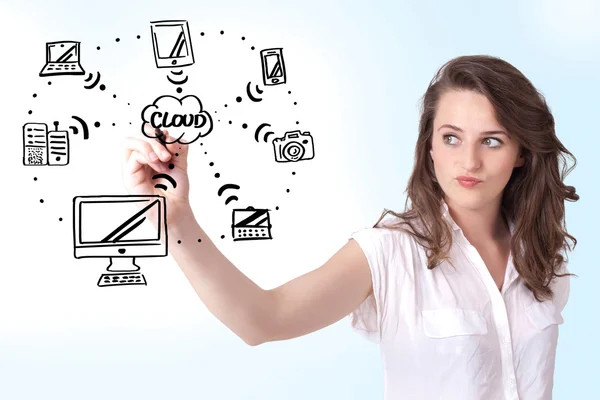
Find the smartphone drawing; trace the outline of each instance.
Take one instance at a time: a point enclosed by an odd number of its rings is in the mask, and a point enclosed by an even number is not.
[[[282,48],[272,48],[270,49],[265,49],[260,52],[262,65],[263,79],[263,83],[266,85],[277,85],[286,83],[286,75],[284,59],[282,52]]]

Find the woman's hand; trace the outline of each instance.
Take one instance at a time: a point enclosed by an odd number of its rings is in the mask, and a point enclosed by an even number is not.
[[[126,137],[124,141],[123,166],[123,182],[129,194],[134,195],[160,195],[166,198],[167,220],[169,224],[177,223],[183,218],[190,217],[191,209],[189,202],[189,181],[187,171],[188,145],[174,142],[174,138],[169,136],[167,130],[162,131],[165,140],[156,137],[155,129],[149,124],[144,124],[145,133],[152,137],[145,136],[141,133],[134,137]],[[161,174],[167,175],[174,180],[174,184]]]

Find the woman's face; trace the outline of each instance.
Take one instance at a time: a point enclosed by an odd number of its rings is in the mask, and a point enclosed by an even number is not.
[[[511,176],[514,168],[524,165],[524,158],[519,155],[520,149],[518,144],[509,138],[508,132],[496,121],[494,108],[485,96],[472,91],[450,91],[443,94],[438,105],[433,125],[432,146],[430,153],[433,160],[436,178],[448,201],[469,209],[476,209],[496,200],[500,201],[502,193]],[[462,175],[481,179],[481,183],[469,188],[462,187],[457,178]]]

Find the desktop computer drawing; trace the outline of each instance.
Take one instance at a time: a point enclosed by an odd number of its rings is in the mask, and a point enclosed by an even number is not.
[[[74,254],[75,258],[109,258],[108,272],[101,275],[97,285],[101,287],[108,286],[139,285],[148,285],[136,262],[136,258],[147,257],[162,257],[168,254],[167,243],[166,202],[164,196],[152,195],[108,195],[106,196],[77,196],[73,198],[73,226]],[[157,221],[156,226],[148,218]]]
[[[46,43],[46,63],[45,65],[39,74],[40,77],[58,75],[83,75],[85,72],[80,64],[80,42],[70,41],[58,41],[56,42],[50,42]]]
[[[157,68],[174,68],[188,66],[194,64],[194,58],[189,27],[187,21],[183,20],[167,20],[165,21],[155,21],[151,22],[151,31],[155,60]]]

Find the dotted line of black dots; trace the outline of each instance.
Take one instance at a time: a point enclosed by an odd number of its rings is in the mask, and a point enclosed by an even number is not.
[[[106,86],[105,84],[101,84],[100,83],[99,88],[102,92],[106,90]],[[97,121],[94,125],[98,128],[100,125],[99,121],[98,123]],[[37,98],[38,97],[37,93],[33,93],[33,98]],[[117,43],[120,42],[120,38],[116,38],[115,40]],[[28,113],[30,116],[33,112],[33,110],[29,110]],[[48,81],[48,86],[52,85],[52,81]],[[118,95],[114,94],[113,93],[113,98],[116,99]],[[141,35],[137,35],[137,39],[141,39]],[[97,50],[101,50],[101,46],[97,46]],[[116,126],[116,124],[112,122],[112,126]],[[178,88],[178,92],[180,93],[181,92],[180,88]],[[129,107],[130,103],[128,103]]]
[[[40,199],[40,201],[39,199],[40,203],[44,203],[44,199]],[[33,180],[36,181],[39,179],[36,177],[34,177]],[[61,217],[59,217],[59,221],[63,221],[63,218]]]
[[[104,84],[101,84],[99,87],[100,90],[103,91],[107,88],[106,87]],[[116,38],[115,41],[115,42],[119,43],[121,40],[120,38]],[[137,35],[136,37],[138,40],[141,39],[141,35]],[[98,51],[102,49],[101,48],[100,46],[97,46],[97,49]],[[115,98],[117,97],[116,94],[113,94],[113,98]],[[114,126],[115,126],[114,122],[113,125]]]
[[[239,104],[242,100],[242,97],[237,95],[236,100]],[[225,32],[222,29],[219,34],[224,35]],[[243,36],[242,35],[241,40],[244,41],[246,40],[245,36]],[[200,36],[205,36],[205,33],[201,31]],[[251,50],[255,50],[255,46],[250,46]],[[181,88],[179,88],[177,89],[178,93],[181,93]],[[297,101],[292,104],[297,105]],[[288,94],[291,94],[291,91],[288,91]],[[227,107],[227,105],[224,106]]]
[[[94,127],[99,128],[101,125],[102,124],[98,121],[97,121],[95,122],[94,123]],[[31,110],[29,110],[28,113],[30,115],[34,112]],[[113,122],[112,125],[114,128],[116,125],[116,123]],[[36,94],[34,94],[33,97],[36,97]],[[133,123],[129,122],[130,125]],[[130,105],[130,103],[127,104]]]
[[[236,98],[236,102],[239,103],[241,103],[243,99],[241,96],[237,96]],[[224,107],[226,108],[229,106],[226,104],[224,104]],[[293,104],[296,105],[298,104],[295,100]],[[291,91],[287,91],[289,92],[287,93],[291,95],[292,92]],[[214,112],[217,113],[217,111]]]
[[[101,125],[102,124],[98,121],[97,121],[95,122],[94,123],[94,127],[99,128]],[[30,115],[34,112],[31,110],[29,110],[28,113]],[[37,96],[36,92],[35,94],[34,92],[33,97],[36,98]],[[114,128],[116,125],[116,123],[113,122],[112,125]],[[116,95],[113,95],[113,98],[116,98]],[[129,122],[129,125],[132,125],[132,122]],[[130,106],[130,103],[127,103],[128,106]]]
[[[103,91],[107,88],[106,87],[103,83],[99,87],[100,90]],[[94,124],[95,127],[98,128],[102,125],[97,120]],[[33,93],[32,97],[34,98],[38,97],[37,93]],[[28,110],[28,114],[31,115],[33,114],[33,110]],[[44,204],[44,199],[39,199],[40,203]],[[52,85],[52,81],[48,81],[48,85],[50,86]],[[114,94],[113,93],[113,98],[116,99],[118,95]],[[32,180],[36,181],[39,179],[35,176]],[[141,39],[141,35],[137,35],[137,39]],[[116,42],[120,42],[120,38],[116,38]],[[63,221],[63,217],[59,217],[59,221]],[[97,46],[97,50],[99,50],[102,48],[99,46]],[[112,122],[112,126],[116,126],[116,124]],[[171,163],[170,168],[173,168],[172,165]],[[130,103],[128,103],[128,106],[130,106]],[[128,123],[131,125],[131,122]]]
[[[237,96],[236,101],[237,103],[241,103],[243,99],[241,96]],[[247,129],[248,127],[247,123],[243,123],[242,126],[243,129]],[[231,126],[233,122],[234,121],[230,120],[228,122]],[[221,235],[221,239],[225,239],[225,235]],[[224,104],[224,107],[227,108],[229,104]],[[279,210],[279,206],[276,206],[274,209]],[[292,95],[292,92],[288,90],[288,94]],[[288,194],[290,191],[289,187],[286,191]],[[251,48],[253,51],[255,48],[253,45]],[[299,125],[299,121],[296,121],[296,125]],[[214,162],[213,164],[212,162],[208,165],[213,166]],[[201,36],[204,36],[204,33],[202,31]],[[292,176],[293,175],[297,174],[294,172],[292,172]],[[296,101],[292,104],[297,105]],[[178,240],[179,245],[181,242],[181,240]],[[222,30],[221,32],[222,36],[224,33]],[[242,37],[242,40],[245,40],[245,37]],[[215,176],[218,178],[218,172]],[[198,239],[198,242],[201,242],[201,239]],[[216,114],[217,112],[215,109],[214,113]],[[218,119],[218,122],[220,122],[220,119]],[[207,154],[206,151],[205,154]]]
[[[99,85],[99,90],[103,91],[107,88],[106,87],[104,84]],[[117,43],[120,42],[120,38],[116,38],[115,40]],[[141,39],[141,35],[137,35],[137,39]],[[101,46],[97,46],[97,50],[101,50]],[[52,81],[48,81],[48,85],[52,85]],[[113,98],[117,98],[116,94],[113,94]],[[34,94],[34,97],[38,96]]]
[[[224,35],[225,32],[222,29],[220,32],[221,35]],[[242,36],[241,39],[243,41],[247,40],[246,39],[245,36]],[[205,36],[205,32],[201,32],[200,35],[201,36]],[[251,46],[251,50],[255,50],[255,46]]]
[[[169,169],[174,169],[174,165],[175,164],[171,163],[169,165]],[[218,178],[220,177],[220,173],[216,172],[214,176],[216,177],[214,178]],[[209,162],[209,166],[214,166],[214,162],[210,161],[212,162]],[[40,203],[44,204],[44,199],[40,199]],[[279,210],[279,206],[275,206],[275,210]],[[59,217],[59,221],[63,221],[63,217]],[[225,239],[225,235],[221,235],[221,239]],[[180,153],[175,153],[175,156],[178,157]],[[33,180],[36,181],[38,180],[37,177],[34,177]],[[290,191],[289,187],[286,191],[288,194]],[[293,170],[292,175],[296,175],[296,174],[295,170],[294,172]],[[178,244],[181,244],[181,240],[178,240]],[[201,242],[201,239],[198,239],[198,242]],[[204,143],[200,143],[201,147]],[[206,150],[204,153],[207,154]]]
[[[100,83],[99,88],[102,91],[106,90],[106,85]],[[236,100],[240,104],[242,101],[242,97],[237,95]],[[181,93],[183,88],[179,87],[176,89],[177,93]],[[115,40],[118,44],[120,42],[120,38],[116,38]],[[141,39],[141,35],[137,35],[136,37],[138,40]],[[224,31],[222,29],[219,34],[224,35]],[[34,111],[30,110],[27,112],[31,115]],[[241,36],[241,40],[245,40],[245,36]],[[101,46],[97,46],[97,50],[101,50]],[[251,46],[251,50],[255,50],[255,46]],[[113,94],[113,98],[117,98],[117,94]],[[33,97],[35,98],[38,96],[34,92]],[[204,32],[201,32],[201,36],[205,36]],[[53,83],[50,81],[48,81],[48,85],[50,85]],[[111,126],[117,126],[114,122]],[[292,104],[297,105],[297,101]],[[288,91],[288,94],[291,94],[291,91]],[[233,122],[229,121],[230,125]],[[224,105],[227,107],[227,104]],[[220,122],[220,120],[217,121]]]
[[[241,103],[243,98],[240,96],[236,96],[236,102]],[[98,87],[102,91],[106,90],[106,85],[102,84]],[[94,125],[97,129],[101,126],[100,122],[96,121]],[[243,129],[247,129],[248,125],[244,122],[242,126]],[[176,89],[178,93],[182,93],[182,88],[180,87]],[[174,168],[174,164],[170,163],[168,168],[172,169]],[[215,173],[215,178],[220,178],[220,173]],[[120,38],[115,38],[116,43],[120,42]],[[214,162],[209,162],[210,167],[214,166]],[[219,34],[224,35],[224,31],[222,29]],[[289,193],[291,189],[287,188],[285,192]],[[141,39],[141,36],[137,34],[137,39]],[[101,47],[97,45],[97,50],[101,50]],[[255,46],[251,46],[251,50],[255,50]],[[117,98],[117,94],[113,94],[113,98]],[[44,203],[44,199],[40,199],[40,203]],[[59,221],[63,221],[63,218],[59,216]],[[221,239],[225,239],[225,235],[221,235]],[[33,97],[36,98],[37,94],[33,93]],[[274,209],[279,210],[279,206],[276,206]],[[204,36],[204,32],[201,32],[200,36]],[[32,110],[29,110],[28,114],[32,114]],[[49,80],[48,85],[50,85],[53,83]],[[242,36],[241,40],[245,40],[245,37]],[[233,122],[229,119],[230,126]],[[34,177],[34,181],[37,181],[37,177]],[[178,244],[181,244],[181,240],[178,240]],[[296,173],[292,171],[292,175],[295,175]],[[201,240],[199,237],[198,241],[200,244]],[[224,107],[229,107],[225,103]],[[296,121],[297,126],[300,121]],[[179,156],[179,152],[174,155]],[[204,155],[208,154],[205,150]],[[291,94],[291,91],[288,91],[288,94]],[[297,102],[294,102],[294,105],[297,105]],[[115,123],[112,123],[112,126],[115,126]],[[200,143],[201,147],[204,143]],[[133,123],[129,122],[130,126]],[[217,112],[215,109],[215,115]],[[127,105],[130,106],[130,103]],[[220,122],[220,119],[217,121]]]
[[[176,90],[177,93],[182,93],[183,89],[182,87],[177,87]],[[224,35],[225,32],[222,29],[220,32],[221,35]],[[247,39],[243,36],[242,35],[241,40],[245,41]],[[201,31],[200,36],[205,36],[205,33]],[[255,50],[255,47],[253,46],[251,46],[251,50]],[[139,40],[139,35],[138,38]],[[118,42],[118,39],[117,40]],[[216,114],[216,111],[215,112]]]

